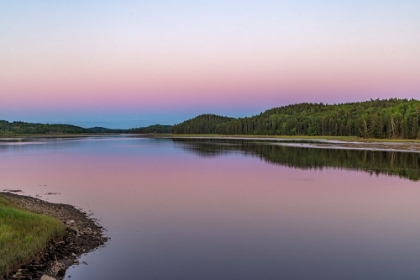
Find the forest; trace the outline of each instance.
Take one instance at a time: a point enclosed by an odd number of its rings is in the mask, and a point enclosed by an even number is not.
[[[153,125],[146,127],[137,128],[133,129],[111,129],[100,127],[84,128],[77,126],[65,124],[52,124],[30,123],[18,121],[13,122],[9,122],[4,120],[0,120],[0,135],[4,136],[23,135],[49,135],[72,134],[100,134],[107,133],[105,134],[114,133],[170,133],[171,126],[159,125]]]
[[[14,122],[9,122],[4,120],[0,120],[0,135],[14,135],[37,134],[71,134],[88,133],[87,129],[80,127],[72,125],[60,124],[50,124],[30,123],[18,121]]]
[[[302,135],[313,136],[354,136],[366,138],[420,139],[420,101],[413,99],[409,100],[405,99],[372,99],[368,101],[337,104],[332,105],[320,103],[303,103],[274,108],[251,117],[239,118],[231,118],[209,114],[201,115],[172,127],[172,134],[219,134],[242,135],[285,135],[298,136]]]
[[[151,133],[170,133],[171,131],[172,126],[170,125],[165,125],[155,124],[157,125],[152,125],[145,127],[136,128],[130,129],[125,132],[130,133],[138,133],[142,134]]]

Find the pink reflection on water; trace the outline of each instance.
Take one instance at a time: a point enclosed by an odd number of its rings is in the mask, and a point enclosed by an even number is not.
[[[7,154],[0,160],[1,188],[21,189],[32,195],[58,192],[62,195],[43,197],[53,201],[70,203],[95,212],[112,237],[109,254],[106,250],[97,258],[102,259],[130,256],[135,260],[141,259],[147,262],[162,262],[166,258],[177,259],[182,258],[185,262],[208,261],[231,263],[237,261],[247,263],[246,256],[271,262],[291,260],[303,262],[324,268],[338,259],[349,262],[354,262],[354,266],[361,267],[370,262],[381,264],[387,263],[384,253],[392,252],[393,258],[403,260],[409,266],[418,247],[412,245],[420,234],[420,205],[418,201],[420,190],[418,183],[387,176],[371,176],[366,173],[327,168],[323,170],[304,170],[265,163],[254,157],[232,154],[225,156],[209,158],[201,158],[191,154],[166,152],[146,153],[151,147],[120,147],[117,153],[107,153],[112,147],[105,146],[103,152],[97,154],[93,148],[81,152],[77,150],[42,151],[37,153],[17,153]],[[112,262],[106,264],[116,271],[129,268]],[[166,149],[168,145],[164,145],[153,149]]]
[[[420,218],[420,206],[417,202],[418,184],[392,177],[383,176],[373,177],[365,173],[349,172],[330,169],[323,171],[309,171],[264,164],[255,164],[255,158],[242,158],[237,157],[202,160],[195,157],[183,157],[181,163],[177,156],[157,157],[130,157],[118,158],[99,155],[49,155],[23,156],[11,157],[0,161],[1,183],[3,188],[21,189],[32,195],[50,192],[61,192],[62,196],[48,198],[52,200],[76,204],[83,207],[88,206],[100,212],[115,209],[115,217],[123,213],[135,213],[140,216],[145,212],[164,217],[168,212],[180,219],[192,213],[208,218],[222,217],[226,220],[235,219],[237,223],[242,219],[247,222],[252,221],[256,224],[266,223],[266,219],[288,219],[295,225],[303,224],[312,227],[338,226],[345,217],[346,223],[354,223],[354,227],[360,228],[360,224],[378,223],[382,221],[391,220],[395,226],[412,218]]]

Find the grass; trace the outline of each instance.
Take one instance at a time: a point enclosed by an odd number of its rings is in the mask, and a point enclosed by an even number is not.
[[[27,261],[37,253],[44,249],[48,242],[55,238],[61,238],[65,232],[65,226],[61,222],[50,217],[26,211],[17,207],[0,195],[0,277],[5,274],[15,266],[23,262]]]

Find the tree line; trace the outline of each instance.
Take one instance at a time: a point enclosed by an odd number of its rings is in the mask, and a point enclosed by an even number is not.
[[[18,134],[16,135],[33,134],[72,134],[87,133],[87,129],[80,127],[72,125],[62,124],[52,124],[30,123],[18,121],[14,122],[9,122],[4,120],[0,120],[0,135],[13,135]]]
[[[143,133],[147,134],[152,133],[170,133],[172,128],[172,126],[170,125],[165,125],[155,124],[157,125],[152,125],[145,127],[135,128],[127,130],[127,133],[138,133],[143,134]]]
[[[9,122],[4,120],[0,120],[0,135],[6,136],[19,135],[49,135],[72,134],[88,134],[111,133],[170,133],[172,126],[162,125],[152,125],[147,127],[143,127],[131,129],[110,129],[101,127],[83,128],[78,126],[65,124],[50,124],[34,123],[20,122],[22,121]]]
[[[317,136],[355,136],[365,138],[388,138],[411,139],[420,139],[420,100],[395,99],[379,99],[360,102],[336,104],[332,105],[320,103],[303,103],[274,108],[251,117],[239,118],[230,118],[210,114],[202,115],[173,126],[172,133],[177,134],[203,134],[262,135],[289,135],[296,136],[300,135]]]

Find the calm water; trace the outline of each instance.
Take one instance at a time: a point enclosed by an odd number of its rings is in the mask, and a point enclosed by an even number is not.
[[[37,140],[33,142],[0,142],[0,188],[22,189],[26,195],[39,195],[50,201],[73,204],[93,213],[108,230],[107,235],[112,238],[106,246],[82,257],[88,264],[72,267],[67,274],[73,279],[356,279],[420,279],[420,187],[419,154],[409,153],[339,150],[290,147],[259,141],[185,140],[112,137],[108,138],[93,138]],[[57,195],[44,195],[49,192],[61,193]]]

